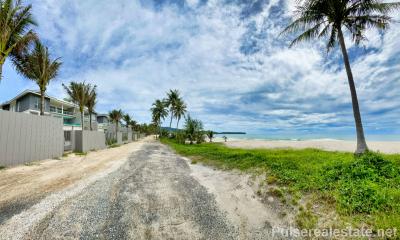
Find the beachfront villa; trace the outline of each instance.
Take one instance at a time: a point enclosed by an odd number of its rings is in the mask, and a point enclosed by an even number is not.
[[[109,127],[111,124],[110,120],[109,119],[108,114],[98,114],[97,117],[97,121],[98,131],[106,131]]]
[[[64,130],[82,130],[79,108],[78,105],[66,100],[59,99],[46,95],[45,98],[45,105],[44,109],[45,115],[51,116],[63,119]],[[17,112],[21,112],[29,114],[40,115],[40,105],[41,103],[40,94],[38,91],[30,90],[25,90],[12,99],[0,105],[0,109],[10,111]],[[89,114],[86,107],[85,109],[84,114],[84,129],[89,131]],[[96,114],[92,114],[92,127],[97,130],[97,118]]]

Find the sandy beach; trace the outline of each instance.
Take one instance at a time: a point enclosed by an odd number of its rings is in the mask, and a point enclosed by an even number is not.
[[[304,140],[300,141],[280,140],[255,140],[229,139],[228,137],[228,142],[224,143],[229,147],[240,148],[252,149],[263,148],[292,148],[296,149],[313,148],[321,149],[331,151],[338,151],[353,152],[356,147],[356,141],[332,140]],[[400,153],[400,141],[371,141],[367,143],[370,149],[371,150],[389,154]],[[222,142],[222,139],[216,139],[216,141]]]

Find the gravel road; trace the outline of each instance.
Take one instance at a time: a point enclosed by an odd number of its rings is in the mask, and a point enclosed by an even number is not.
[[[152,140],[147,140],[139,149],[134,151],[123,163],[62,191],[52,194],[34,206],[5,220],[0,226],[0,239],[272,239],[266,234],[271,227],[270,223],[265,223],[265,229],[259,229],[255,232],[248,227],[247,234],[242,234],[242,228],[229,218],[229,214],[220,207],[213,193],[200,183],[198,179],[192,176],[190,167],[185,159],[175,154],[167,147]]]

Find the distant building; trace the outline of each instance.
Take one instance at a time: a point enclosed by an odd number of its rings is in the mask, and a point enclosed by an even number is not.
[[[111,124],[111,123],[109,119],[108,114],[98,114],[97,117],[98,130],[101,131],[106,131],[109,127]]]
[[[79,110],[79,106],[69,101],[59,99],[45,95],[45,105],[44,109],[45,115],[51,116],[63,119],[64,126],[64,130],[82,130],[80,114]],[[30,90],[26,90],[21,93],[12,99],[0,105],[0,109],[17,112],[21,112],[30,114],[39,115],[40,113],[40,107],[41,103],[40,94],[38,91]],[[86,107],[84,113],[84,129],[89,131],[89,114]],[[92,118],[92,127],[94,130],[97,129],[97,115],[93,113]]]

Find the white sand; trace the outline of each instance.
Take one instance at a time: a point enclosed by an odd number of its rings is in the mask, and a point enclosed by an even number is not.
[[[306,140],[302,141],[276,140],[273,141],[269,140],[247,140],[229,139],[228,137],[228,142],[225,143],[227,146],[237,148],[255,149],[258,148],[292,148],[296,149],[313,148],[321,149],[331,151],[337,151],[354,152],[356,148],[356,141],[330,140]],[[400,153],[400,142],[390,141],[372,141],[367,143],[370,150],[377,151],[384,153]],[[221,141],[218,138],[217,141]]]

